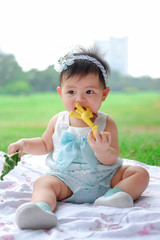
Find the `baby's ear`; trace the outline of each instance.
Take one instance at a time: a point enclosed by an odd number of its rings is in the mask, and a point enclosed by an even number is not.
[[[103,91],[103,96],[102,100],[103,102],[106,98],[110,90],[110,87],[106,87]]]
[[[60,97],[62,97],[61,87],[59,85],[57,88],[57,92],[59,93]]]
[[[110,87],[106,87],[106,88],[107,95],[105,96],[107,96],[110,90]]]

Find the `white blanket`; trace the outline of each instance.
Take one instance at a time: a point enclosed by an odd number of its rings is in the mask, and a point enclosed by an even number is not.
[[[160,167],[146,165],[136,161],[124,159],[124,164],[137,165],[142,166],[147,169],[150,175],[150,181],[149,185],[141,197],[134,203],[134,207],[130,208],[122,209],[101,206],[96,207],[91,204],[84,204],[58,203],[57,206],[56,213],[58,220],[57,227],[47,230],[20,230],[15,223],[15,211],[21,204],[29,201],[32,193],[33,183],[46,170],[45,163],[45,156],[39,156],[25,155],[19,164],[9,174],[4,177],[4,181],[0,181],[0,240],[49,240],[53,239],[58,240],[62,239],[67,240],[74,239],[72,240],[87,239],[95,240],[102,239],[108,239],[117,240],[126,238],[135,240],[138,239],[160,240]],[[2,170],[2,165],[4,160],[2,151],[0,153],[0,173]]]

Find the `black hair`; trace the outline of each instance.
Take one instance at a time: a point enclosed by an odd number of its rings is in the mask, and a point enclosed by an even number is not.
[[[85,76],[91,73],[92,73],[99,76],[100,82],[105,89],[106,87],[106,85],[104,77],[100,68],[94,63],[90,61],[83,59],[75,59],[73,64],[69,66],[67,66],[67,69],[62,71],[60,74],[60,84],[61,86],[63,75],[67,79],[76,75],[80,76],[81,77]],[[110,72],[110,68],[107,62],[100,57],[100,55],[98,51],[98,48],[94,48],[86,49],[82,47],[78,47],[80,48],[73,54],[76,56],[82,55],[86,55],[94,58],[100,62],[104,68],[106,72],[107,77],[109,76]]]

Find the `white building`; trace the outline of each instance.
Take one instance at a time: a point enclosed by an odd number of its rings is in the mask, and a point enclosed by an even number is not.
[[[105,58],[109,64],[111,68],[111,69],[116,70],[124,74],[128,74],[128,39],[127,37],[121,38],[117,38],[111,37],[110,39],[105,41],[103,40],[96,40],[94,43],[95,46],[98,46]]]

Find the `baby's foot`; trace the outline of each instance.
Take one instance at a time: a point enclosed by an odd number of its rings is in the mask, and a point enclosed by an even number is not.
[[[127,193],[123,192],[118,192],[112,195],[107,197],[105,196],[99,197],[99,198],[95,200],[94,205],[97,206],[105,206],[121,208],[126,208],[133,207],[133,200],[131,196]]]
[[[16,222],[19,228],[24,229],[37,229],[48,228],[46,229],[56,226],[57,220],[57,219],[54,213],[53,212],[44,210],[35,204],[33,203],[25,203],[18,208],[16,214]]]

